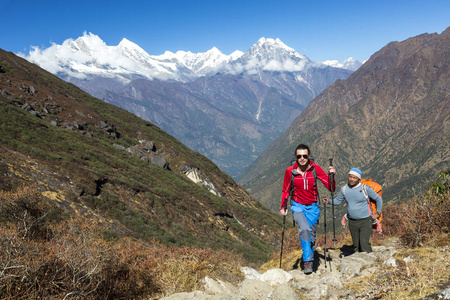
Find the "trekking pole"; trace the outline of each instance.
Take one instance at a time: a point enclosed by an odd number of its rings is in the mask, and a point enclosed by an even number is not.
[[[327,238],[326,240],[327,234],[326,219],[326,215],[327,203],[324,202],[324,241],[324,253],[325,265],[325,269],[327,269]]]
[[[284,235],[285,227],[286,215],[283,215],[283,223],[282,234],[281,245],[280,258],[280,262],[279,267],[281,270],[282,258],[283,249]],[[287,206],[287,199],[285,199],[284,211],[285,210],[286,212]]]
[[[335,244],[337,240],[336,239],[335,222],[336,218],[334,210],[334,196],[335,186],[333,185],[334,181],[334,173],[330,173],[330,181],[329,179],[330,184],[330,188],[332,203],[332,209],[333,227],[333,242],[335,246]],[[330,167],[332,167],[332,158],[329,159],[330,163]]]

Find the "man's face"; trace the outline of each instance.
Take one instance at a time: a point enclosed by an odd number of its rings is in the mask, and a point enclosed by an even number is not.
[[[350,186],[354,186],[358,184],[360,180],[359,178],[354,175],[350,174],[348,176],[348,182]]]
[[[309,160],[309,154],[307,149],[299,149],[297,150],[296,151],[297,161],[300,166],[304,166],[308,164]]]

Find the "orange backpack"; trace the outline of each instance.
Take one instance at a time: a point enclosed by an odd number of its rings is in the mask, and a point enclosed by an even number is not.
[[[382,197],[382,186],[376,182],[371,179],[361,179],[361,183],[366,185],[370,187],[381,197]],[[380,234],[382,232],[381,223],[382,217],[382,213],[381,212],[378,218],[377,217],[378,222],[372,226],[375,227]],[[372,211],[375,212],[376,212],[376,203],[374,200],[370,199],[370,202],[372,206]]]

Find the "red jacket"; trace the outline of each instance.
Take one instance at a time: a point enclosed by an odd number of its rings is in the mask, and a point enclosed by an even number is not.
[[[304,175],[297,174],[294,179],[293,201],[303,204],[309,205],[317,201],[317,187],[314,186],[314,176],[312,170],[315,169],[316,173],[317,182],[320,180],[325,186],[329,191],[331,187],[328,175],[324,172],[320,166],[310,161],[309,164],[310,164]],[[298,166],[297,162],[292,166],[288,167],[285,172],[282,193],[281,204],[280,209],[284,208],[285,201],[287,201],[289,197],[289,192],[291,181],[292,174],[292,170],[296,170]],[[335,188],[335,183],[333,180],[333,188]]]

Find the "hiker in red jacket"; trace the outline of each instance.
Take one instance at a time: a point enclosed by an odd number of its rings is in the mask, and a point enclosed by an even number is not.
[[[318,202],[317,178],[323,183],[327,189],[331,190],[331,184],[335,187],[335,182],[330,183],[327,175],[320,166],[315,164],[311,159],[311,152],[307,145],[301,144],[295,149],[296,162],[291,166],[287,168],[285,172],[282,193],[280,212],[283,216],[287,215],[287,203],[292,185],[292,196],[291,209],[293,213],[293,217],[298,226],[299,235],[303,252],[304,273],[308,274],[313,272],[314,248],[316,236],[316,228],[320,213]],[[333,174],[337,172],[334,167],[330,166],[328,171]]]

